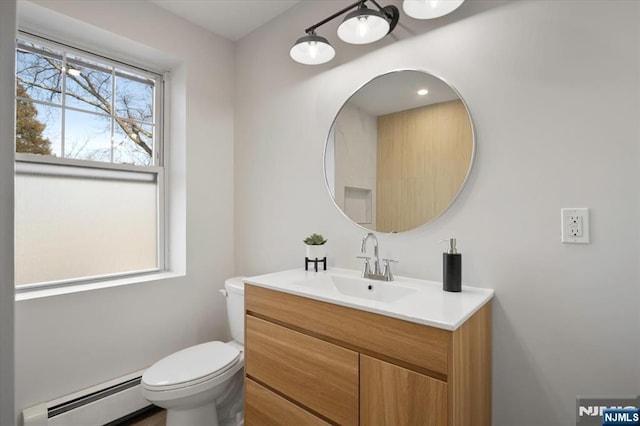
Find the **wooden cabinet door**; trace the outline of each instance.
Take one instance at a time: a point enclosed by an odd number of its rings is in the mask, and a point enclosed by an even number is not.
[[[365,426],[447,426],[447,384],[427,376],[412,371],[365,355],[360,355],[360,425]]]
[[[247,315],[246,322],[245,369],[247,377],[268,386],[312,412],[345,426],[358,424],[358,383],[359,357],[358,353],[252,316]],[[252,404],[248,398],[247,404]]]
[[[326,422],[278,395],[249,379],[245,379],[245,391],[247,404],[245,408],[245,426],[289,426],[294,425],[317,426],[329,426],[329,423]]]

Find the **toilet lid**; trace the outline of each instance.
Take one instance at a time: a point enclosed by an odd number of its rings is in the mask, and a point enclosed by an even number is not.
[[[143,384],[149,387],[174,387],[178,385],[185,385],[206,378],[217,376],[235,365],[240,357],[238,348],[218,341],[201,344],[184,349],[162,359],[146,370],[142,377]]]

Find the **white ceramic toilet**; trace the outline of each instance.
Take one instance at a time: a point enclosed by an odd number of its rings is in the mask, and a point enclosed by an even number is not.
[[[218,341],[204,343],[187,348],[165,357],[146,370],[142,377],[141,387],[143,396],[150,402],[167,410],[166,426],[234,426],[243,424],[244,323],[244,284],[241,276],[225,280],[225,290],[220,290],[227,297],[227,312],[233,341],[225,343]]]

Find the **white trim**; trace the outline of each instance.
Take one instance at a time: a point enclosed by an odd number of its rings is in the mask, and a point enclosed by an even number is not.
[[[139,120],[121,116],[116,114],[109,114],[93,110],[80,108],[81,107],[69,106],[65,105],[66,102],[64,100],[60,103],[38,99],[15,96],[16,99],[27,103],[42,105],[50,107],[59,108],[62,110],[66,110],[90,114],[104,118],[117,119],[128,122],[141,124],[153,127],[157,127],[155,123],[151,121]],[[62,85],[66,88],[66,79],[63,79]],[[62,114],[61,121],[64,121],[64,114]],[[66,96],[61,98],[65,100]],[[66,89],[62,90],[66,93]],[[87,162],[91,160],[83,160]],[[120,164],[119,162],[114,164]]]
[[[38,290],[56,288],[65,286],[94,283],[116,279],[124,278],[128,278],[160,272],[158,268],[149,269],[137,271],[132,271],[94,276],[82,277],[37,283],[24,284],[16,286],[16,293],[20,293]]]
[[[169,72],[165,72],[161,81],[162,99],[162,103],[153,109],[161,115],[160,120],[161,126],[156,126],[155,130],[161,133],[163,143],[159,149],[154,149],[157,164],[162,164],[163,171],[158,177],[159,181],[158,204],[159,208],[158,223],[158,266],[164,270],[170,270],[170,207],[170,169],[168,163],[170,159],[170,144],[166,143],[170,134],[170,129],[171,123],[168,117],[169,111],[168,106],[171,100],[169,87],[171,83]]]
[[[18,38],[32,42],[41,46],[46,47],[59,52],[67,51],[75,55],[86,57],[99,62],[112,62],[108,65],[114,66],[135,74],[142,74],[152,80],[154,80],[163,75],[161,71],[151,70],[109,57],[102,55],[98,53],[72,46],[63,42],[50,39],[49,36],[37,34],[23,29],[18,29],[17,34]],[[38,53],[33,49],[29,49],[32,53]],[[53,57],[49,52],[46,56]]]
[[[157,237],[156,248],[156,252],[157,264],[160,270],[165,270],[167,266],[165,262],[166,260],[168,225],[166,219],[168,206],[166,206],[167,192],[165,180],[165,174],[163,169],[156,176],[156,208],[157,214],[156,233]]]
[[[126,285],[160,281],[163,280],[184,277],[185,274],[170,272],[158,272],[154,273],[103,281],[88,283],[79,283],[75,285],[70,285],[52,288],[36,289],[23,292],[17,292],[15,298],[16,302],[75,293],[94,290],[116,287]]]
[[[148,182],[154,182],[159,181],[158,177],[163,173],[162,168],[149,168],[146,170],[119,170],[118,168],[93,166],[85,167],[74,164],[59,164],[53,161],[39,161],[16,159],[15,170],[17,175],[31,175],[72,177],[129,181]]]
[[[60,137],[60,154],[63,159],[65,156],[67,144],[66,143],[66,134],[67,130],[66,125],[66,119],[67,115],[66,111],[67,107],[66,103],[67,99],[66,95],[67,91],[67,79],[65,75],[61,75],[62,85],[61,84],[60,103],[60,125],[61,125],[59,137]],[[63,62],[63,66],[66,71],[67,68],[67,61],[66,57],[67,55],[63,52],[62,58]],[[16,82],[17,80],[17,63],[18,53],[16,48]],[[20,44],[16,41],[16,47]]]
[[[115,100],[118,87],[117,82],[115,76],[115,69],[114,66],[111,70],[112,94],[111,99],[111,103],[110,107],[112,112],[109,117],[110,127],[110,162],[113,163],[114,161],[114,138],[116,122],[115,121],[116,105],[115,107],[116,100]],[[153,143],[152,146],[152,156],[151,160],[152,164],[155,164],[153,156],[153,146],[157,144]],[[65,55],[65,70],[67,66],[67,55]],[[152,112],[153,110],[153,96],[152,98]],[[152,133],[152,141],[154,140]],[[66,89],[64,93],[66,94]],[[66,81],[66,77],[64,80]],[[67,135],[63,133],[63,135]]]
[[[20,162],[29,163],[38,163],[83,168],[103,169],[110,170],[118,170],[145,173],[157,173],[163,168],[160,166],[143,166],[127,164],[117,164],[105,162],[64,158],[61,158],[53,156],[24,153],[16,153],[15,157],[16,163]]]

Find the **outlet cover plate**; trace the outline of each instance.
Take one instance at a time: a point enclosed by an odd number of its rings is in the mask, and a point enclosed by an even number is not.
[[[590,244],[589,219],[589,208],[561,208],[561,243],[586,244]]]

